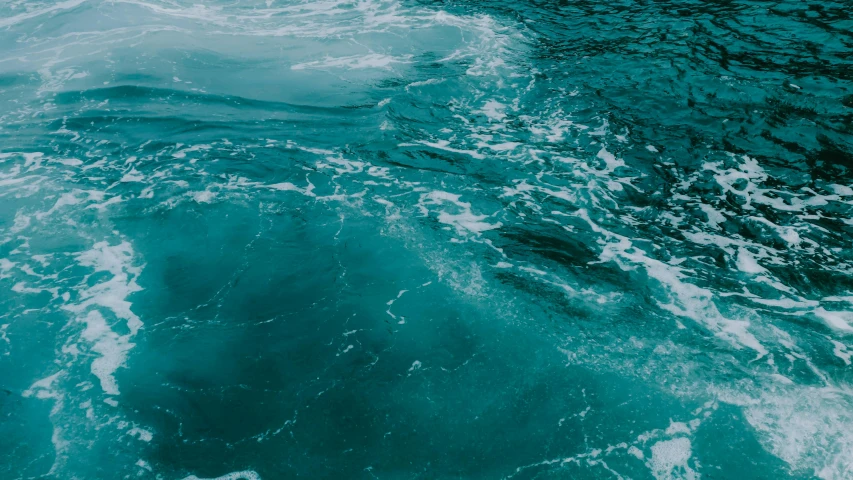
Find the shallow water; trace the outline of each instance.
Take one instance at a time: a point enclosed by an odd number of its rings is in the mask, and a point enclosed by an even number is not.
[[[243,1],[195,3],[187,0],[12,1],[0,4],[0,470],[3,478],[112,479],[446,478],[853,479],[853,23],[848,2],[575,2]]]

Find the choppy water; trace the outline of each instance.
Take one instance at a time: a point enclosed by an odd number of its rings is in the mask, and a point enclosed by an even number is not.
[[[242,1],[194,3],[190,0],[6,1],[0,7],[0,466],[1,478],[113,479],[456,478],[559,478],[708,479],[853,478],[853,19],[849,1],[588,2]]]

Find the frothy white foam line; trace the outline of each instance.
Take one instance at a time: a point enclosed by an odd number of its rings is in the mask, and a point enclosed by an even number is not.
[[[116,245],[110,245],[106,241],[96,243],[92,249],[77,255],[77,260],[80,265],[93,268],[95,272],[109,272],[112,276],[108,279],[80,291],[81,302],[62,307],[78,315],[78,320],[86,325],[81,337],[92,345],[92,350],[100,355],[91,365],[91,371],[100,381],[102,390],[108,395],[119,395],[119,389],[114,377],[115,371],[124,364],[128,352],[134,345],[131,341],[143,324],[137,315],[130,310],[131,304],[127,298],[133,293],[141,290],[136,280],[142,268],[133,266],[133,250],[129,242],[124,241]],[[128,333],[121,336],[113,330],[101,312],[94,308],[101,307],[111,312],[116,317],[125,321]]]
[[[182,480],[261,480],[260,475],[253,471],[249,470],[234,472],[219,477],[213,478],[201,478],[194,475],[187,476]]]
[[[607,458],[616,455],[621,456],[626,459],[643,461],[646,466],[657,480],[698,480],[701,475],[691,466],[692,452],[692,445],[690,438],[701,424],[702,420],[709,417],[717,407],[716,402],[708,402],[702,407],[691,413],[700,416],[687,422],[675,422],[670,419],[670,425],[665,429],[655,429],[641,433],[634,441],[608,445],[606,448],[593,448],[574,456],[557,458],[517,467],[513,473],[504,477],[504,480],[512,478],[530,469],[554,467],[558,468],[572,464],[580,466],[600,467],[617,478],[623,478],[622,474],[607,465]],[[589,409],[577,415],[583,418]],[[654,441],[650,449],[645,446]],[[648,456],[644,450],[648,450]]]
[[[356,55],[341,57],[327,57],[322,60],[319,60],[291,65],[292,70],[320,69],[329,68],[343,68],[351,70],[376,68],[381,69],[390,69],[393,64],[401,64],[410,63],[411,56],[394,57],[394,56],[372,53],[365,55]]]
[[[412,88],[443,83],[446,80],[443,78],[430,78],[423,81],[418,81],[412,82],[406,85],[405,89],[408,93]]]
[[[442,191],[434,191],[421,195],[418,206],[425,217],[429,215],[429,210],[428,205],[442,205],[449,204],[454,205],[457,209],[458,213],[451,213],[447,211],[439,211],[437,219],[441,223],[451,226],[456,230],[457,234],[465,236],[471,234],[478,235],[482,232],[499,228],[503,225],[499,222],[493,223],[489,223],[482,221],[489,217],[485,215],[477,215],[472,212],[471,204],[460,200],[462,196]]]

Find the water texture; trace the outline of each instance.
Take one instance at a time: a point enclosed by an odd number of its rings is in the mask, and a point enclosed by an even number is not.
[[[7,0],[0,5],[0,477],[7,479],[585,479],[853,479],[853,5],[848,1],[396,1]]]

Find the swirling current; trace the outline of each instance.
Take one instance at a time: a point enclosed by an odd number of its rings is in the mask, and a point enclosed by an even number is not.
[[[406,0],[6,0],[0,4],[0,471],[3,479],[599,479],[851,479],[853,474],[853,8],[849,0],[772,1]]]

